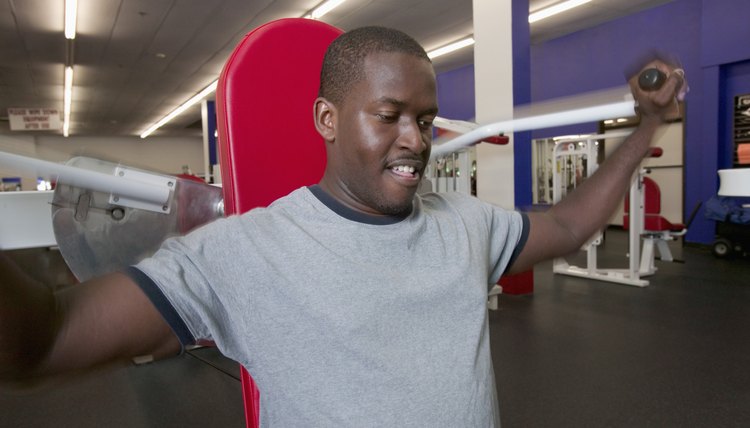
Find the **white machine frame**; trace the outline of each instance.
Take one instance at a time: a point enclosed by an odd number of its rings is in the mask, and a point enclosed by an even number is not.
[[[666,261],[674,261],[667,242],[687,232],[645,232],[644,227],[644,202],[643,177],[648,171],[640,168],[634,175],[629,191],[628,269],[605,269],[597,267],[597,248],[602,242],[602,232],[598,233],[581,248],[587,253],[586,265],[582,267],[571,265],[563,258],[556,258],[553,262],[553,273],[580,277],[640,287],[649,286],[649,281],[643,278],[652,275],[657,271],[655,264],[655,249],[659,251],[661,260]],[[602,134],[576,138],[558,140],[554,148],[553,193],[553,203],[559,202],[563,196],[561,174],[562,170],[560,166],[570,157],[584,156],[588,159],[586,177],[590,176],[598,169],[597,156],[597,141],[603,139],[625,138],[630,132]],[[642,238],[643,248],[639,245]]]

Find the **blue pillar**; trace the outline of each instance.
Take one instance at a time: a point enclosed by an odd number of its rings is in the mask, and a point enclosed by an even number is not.
[[[529,103],[531,99],[530,44],[530,30],[528,21],[529,7],[528,0],[513,0],[512,5],[512,43],[513,91],[513,99],[514,107]],[[521,208],[531,206],[533,201],[532,192],[532,160],[531,131],[514,133],[514,194],[515,206]]]
[[[213,165],[218,164],[218,157],[216,141],[216,122],[215,101],[204,100],[202,104],[202,121],[204,152],[204,171],[207,177],[213,174]],[[217,180],[211,180],[214,182]]]

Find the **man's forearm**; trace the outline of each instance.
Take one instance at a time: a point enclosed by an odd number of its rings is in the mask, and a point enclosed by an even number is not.
[[[662,122],[659,118],[648,117],[643,119],[637,129],[616,149],[593,175],[582,183],[574,192],[553,207],[548,213],[560,223],[565,225],[573,238],[571,242],[571,251],[582,244],[604,225],[618,206],[630,184],[634,172],[638,167],[648,152],[655,132]]]
[[[13,381],[23,379],[32,375],[51,349],[56,334],[57,322],[55,297],[51,290],[44,285],[33,280],[23,272],[4,254],[0,251],[0,381]]]

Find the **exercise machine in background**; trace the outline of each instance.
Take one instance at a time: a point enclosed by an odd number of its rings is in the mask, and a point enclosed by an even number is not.
[[[598,263],[598,248],[603,242],[603,234],[601,230],[580,248],[586,253],[586,266],[570,265],[565,258],[556,258],[553,263],[554,273],[642,287],[649,285],[649,281],[643,278],[656,273],[655,259],[657,250],[662,261],[674,261],[668,242],[673,241],[687,232],[687,225],[680,223],[672,223],[661,215],[661,193],[657,183],[646,175],[650,172],[647,168],[640,168],[635,173],[625,200],[625,210],[623,228],[628,231],[628,268],[599,268]],[[626,138],[630,132],[619,132],[557,140],[554,147],[552,183],[553,203],[557,203],[585,179],[593,174],[598,167],[599,140],[618,140]],[[648,157],[660,157],[663,153],[660,148],[651,148]],[[693,219],[697,211],[698,206],[692,213],[688,224]]]

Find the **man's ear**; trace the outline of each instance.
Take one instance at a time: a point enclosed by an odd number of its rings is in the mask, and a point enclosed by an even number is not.
[[[318,97],[315,101],[314,106],[314,120],[316,129],[326,142],[335,142],[337,113],[336,108],[330,101],[322,97]]]

